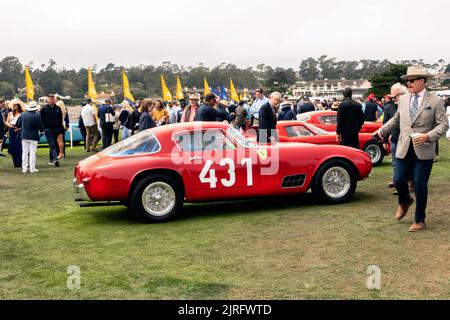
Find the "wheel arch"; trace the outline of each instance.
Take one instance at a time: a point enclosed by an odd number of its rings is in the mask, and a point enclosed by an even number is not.
[[[320,168],[322,167],[330,162],[338,160],[342,161],[349,165],[352,168],[357,179],[358,181],[360,178],[361,174],[359,170],[355,164],[349,159],[341,156],[336,156],[338,157],[331,157],[323,160],[315,169],[311,179],[308,186],[308,189],[310,189],[312,184],[313,183]]]
[[[150,175],[155,174],[170,176],[177,180],[177,181],[180,185],[182,189],[183,195],[183,199],[185,195],[185,187],[183,179],[180,173],[172,169],[158,168],[156,169],[150,169],[139,172],[138,174],[134,176],[129,188],[128,194],[128,198],[129,200],[136,186],[141,179]]]
[[[384,147],[382,143],[374,139],[368,141],[364,144],[362,152],[363,150],[364,152],[366,148],[371,144],[375,144],[379,146],[383,155],[386,156],[387,154],[387,152]]]

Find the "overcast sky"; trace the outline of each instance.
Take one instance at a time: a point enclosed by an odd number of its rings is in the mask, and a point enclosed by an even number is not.
[[[241,67],[254,67],[261,62],[267,65],[298,68],[300,60],[311,56],[316,58],[323,54],[341,59],[360,59],[364,58],[397,60],[422,58],[429,62],[434,62],[441,58],[450,61],[450,2],[446,0],[421,1],[417,0],[350,0],[346,1],[318,0],[307,1],[281,0],[199,0],[195,1],[171,0],[146,1],[134,0],[74,0],[70,1],[42,0],[1,0],[0,58],[11,55],[18,57],[22,63],[34,62],[36,67],[52,58],[56,61],[59,67],[78,68],[96,64],[101,68],[110,62],[117,65],[134,66],[141,64],[159,65],[164,61],[195,66],[202,62],[207,66],[214,66],[223,62],[233,63]]]

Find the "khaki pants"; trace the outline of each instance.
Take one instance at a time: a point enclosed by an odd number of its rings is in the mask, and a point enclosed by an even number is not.
[[[92,145],[92,150],[95,150],[97,146],[98,140],[98,127],[96,123],[95,125],[87,127],[86,128],[86,150],[87,152],[91,151],[91,143]]]

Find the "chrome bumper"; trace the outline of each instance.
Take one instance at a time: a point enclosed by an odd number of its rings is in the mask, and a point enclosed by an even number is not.
[[[83,201],[90,202],[92,201],[87,194],[84,184],[77,184],[76,178],[74,178],[73,181],[74,190],[75,194],[75,198],[74,200],[78,202]]]

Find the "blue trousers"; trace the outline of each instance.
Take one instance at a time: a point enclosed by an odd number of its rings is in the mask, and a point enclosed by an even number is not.
[[[57,138],[59,134],[60,133],[56,130],[45,129],[45,135],[49,145],[49,154],[50,162],[54,161],[58,159],[59,148],[57,144]]]
[[[415,222],[420,223],[425,222],[426,214],[426,209],[428,193],[428,183],[433,164],[433,160],[422,160],[418,159],[414,151],[414,149],[411,143],[407,154],[404,159],[396,158],[395,176],[394,180],[398,195],[399,204],[408,204],[411,200],[408,188],[408,181],[413,180],[415,188],[416,201]]]

